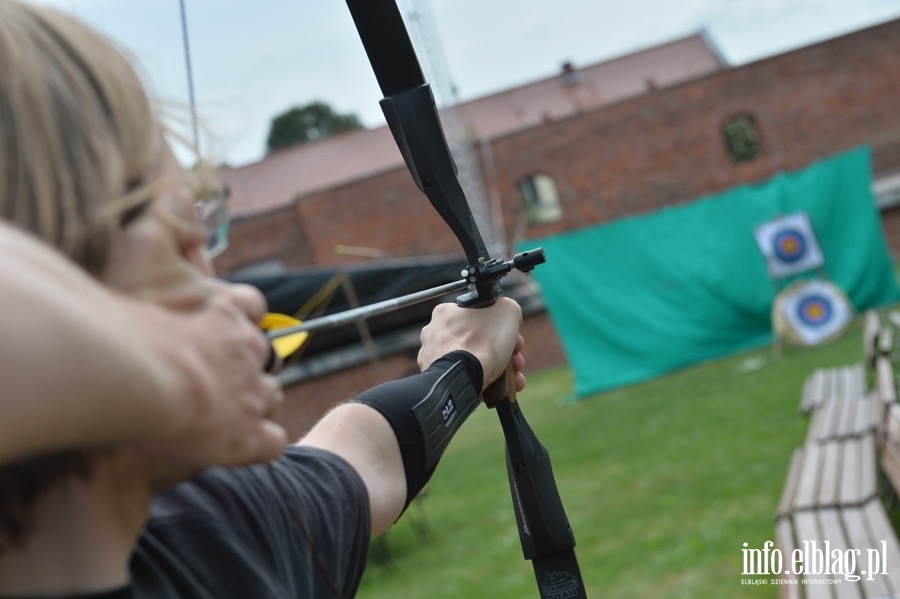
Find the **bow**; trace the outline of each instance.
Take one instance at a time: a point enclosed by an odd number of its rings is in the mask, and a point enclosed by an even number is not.
[[[456,300],[461,307],[476,308],[490,305],[503,293],[499,280],[514,268],[527,272],[545,260],[541,248],[521,253],[508,262],[490,257],[457,177],[456,167],[447,145],[430,88],[425,79],[395,0],[347,0],[348,7],[384,97],[379,104],[414,181],[459,240],[469,265],[464,274],[469,290]],[[587,597],[574,549],[575,541],[556,486],[547,450],[539,441],[515,401],[515,385],[500,378],[485,392],[486,404],[496,409],[505,436],[507,469],[515,515],[524,557],[532,562],[541,598],[579,598]],[[507,368],[507,379],[513,370]]]

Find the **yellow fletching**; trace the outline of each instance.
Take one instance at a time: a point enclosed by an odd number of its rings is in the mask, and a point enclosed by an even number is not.
[[[295,352],[305,343],[309,336],[309,332],[299,332],[272,340],[271,343],[277,355],[283,359],[289,356]],[[301,324],[301,321],[292,317],[283,314],[273,313],[267,313],[259,323],[259,327],[264,331],[272,331]]]

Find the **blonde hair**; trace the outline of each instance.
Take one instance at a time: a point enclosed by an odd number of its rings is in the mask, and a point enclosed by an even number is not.
[[[127,59],[108,39],[63,12],[17,0],[0,0],[0,211],[0,216],[21,226],[59,248],[91,273],[100,274],[106,261],[112,227],[120,226],[129,213],[160,192],[160,177],[169,153],[162,128],[141,80]]]
[[[0,216],[54,245],[95,276],[101,276],[107,259],[112,233],[152,199],[186,180],[175,164],[162,127],[140,79],[128,60],[109,40],[73,18],[55,10],[17,0],[0,0]],[[89,476],[90,460],[85,451],[67,450],[31,458],[0,468],[0,553],[24,541],[30,533],[33,522],[33,503],[56,482],[68,476]]]

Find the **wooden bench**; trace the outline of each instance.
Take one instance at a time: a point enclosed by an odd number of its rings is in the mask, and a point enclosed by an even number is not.
[[[795,450],[784,491],[777,510],[776,529],[776,545],[785,561],[781,576],[788,584],[781,586],[783,597],[857,597],[861,599],[891,597],[900,597],[900,547],[878,493],[876,433],[870,431],[861,436],[829,439],[822,442],[812,441]],[[829,569],[813,559],[817,550],[828,556]],[[793,557],[800,550],[804,570],[794,571]],[[823,583],[827,578],[837,584]]]
[[[880,461],[882,469],[895,494],[900,490],[900,407],[897,403],[896,385],[893,370],[893,329],[885,327],[879,335],[878,349],[874,352],[874,385],[884,413],[883,425],[879,431],[880,435]]]
[[[896,401],[896,385],[893,372],[894,340],[895,336],[892,328],[885,327],[877,338],[877,347],[873,356],[874,368],[875,387],[883,402],[887,405],[893,405]]]
[[[853,364],[851,365],[817,369],[806,379],[801,397],[800,411],[804,413],[810,414],[833,399],[840,399],[865,390],[866,386],[866,373],[864,364]]]
[[[879,342],[878,337],[883,328],[880,317],[877,311],[873,310],[869,310],[864,314],[863,337],[863,353],[865,357],[865,362],[867,367],[872,368],[874,364],[874,359],[876,350],[879,346]]]
[[[882,469],[886,477],[895,491],[900,490],[900,406],[894,405],[890,409],[887,423],[885,429],[885,438],[882,444],[880,460]]]
[[[884,414],[883,404],[875,393],[869,393],[862,390],[855,390],[842,397],[836,397],[825,403],[811,415],[807,436],[807,442],[825,443],[829,441],[861,436],[870,432],[876,432],[880,429]]]
[[[877,313],[870,311],[866,316],[863,335],[864,362],[840,367],[817,369],[806,379],[801,399],[801,411],[811,415],[805,444],[794,451],[783,494],[776,511],[775,542],[783,559],[781,596],[787,598],[848,598],[871,599],[900,598],[900,543],[889,519],[879,489],[879,481],[888,478],[896,489],[900,489],[900,408],[896,404],[896,388],[893,372],[893,328],[883,325]],[[817,549],[830,560],[832,568],[826,569],[823,563],[811,563]],[[795,565],[792,559],[796,551],[801,559]]]

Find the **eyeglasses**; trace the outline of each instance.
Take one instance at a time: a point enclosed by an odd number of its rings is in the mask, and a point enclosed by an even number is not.
[[[205,239],[204,254],[210,260],[222,254],[228,248],[229,236],[228,192],[227,188],[220,188],[209,192],[203,197],[195,201],[195,208],[197,212],[198,220],[201,225]]]

